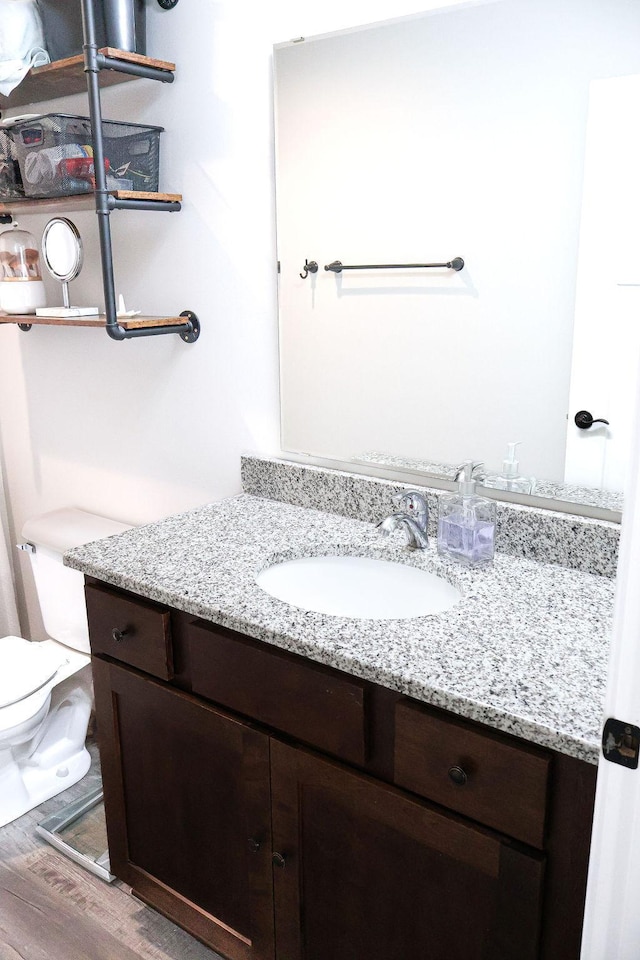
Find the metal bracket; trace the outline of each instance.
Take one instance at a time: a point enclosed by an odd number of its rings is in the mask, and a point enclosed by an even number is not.
[[[605,759],[631,769],[637,769],[640,751],[640,727],[614,718],[608,718],[604,725],[602,737],[602,751]]]
[[[187,343],[193,343],[198,340],[200,333],[200,323],[198,318],[192,311],[186,310],[180,313],[180,317],[185,317],[190,322],[192,329],[180,333],[180,338]]]
[[[36,832],[54,847],[84,868],[107,882],[112,882],[116,878],[110,871],[109,854],[107,850],[95,860],[79,851],[60,837],[61,831],[101,802],[103,798],[103,788],[99,787],[63,808],[58,812],[47,817],[36,826]]]
[[[19,329],[23,331],[23,332],[27,332],[31,330],[33,325],[29,323],[19,323],[18,325]]]

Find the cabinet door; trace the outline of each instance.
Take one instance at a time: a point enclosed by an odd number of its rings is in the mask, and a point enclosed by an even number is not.
[[[93,658],[97,716],[112,871],[134,889],[135,894],[218,951],[236,960],[273,960],[273,934],[268,737],[180,691],[165,686],[142,674]]]
[[[274,852],[274,883],[277,955],[282,960],[408,960],[413,957],[434,960],[533,960],[537,957],[543,866],[542,856],[434,806],[333,763],[278,742],[272,742],[272,821]]]

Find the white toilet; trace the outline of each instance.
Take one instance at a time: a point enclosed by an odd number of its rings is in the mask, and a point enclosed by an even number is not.
[[[85,743],[92,702],[88,628],[84,598],[84,576],[79,572],[63,566],[62,556],[68,549],[128,530],[129,526],[74,508],[66,508],[35,517],[25,523],[22,534],[27,542],[20,547],[29,551],[45,628],[51,640],[32,642],[13,636],[0,638],[0,826],[5,825],[80,780],[89,771],[90,759]]]

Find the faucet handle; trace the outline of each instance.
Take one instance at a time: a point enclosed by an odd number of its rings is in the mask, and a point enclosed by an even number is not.
[[[393,501],[401,505],[409,505],[412,501],[416,500],[426,505],[426,499],[424,494],[417,490],[407,490],[393,495]]]
[[[394,496],[394,499],[407,514],[413,517],[422,530],[426,531],[427,527],[429,510],[425,495],[419,491],[415,490],[408,490]]]

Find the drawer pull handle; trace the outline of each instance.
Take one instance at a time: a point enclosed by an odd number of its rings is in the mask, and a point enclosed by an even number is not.
[[[130,630],[127,629],[121,630],[115,627],[112,631],[112,638],[115,642],[120,643],[124,638],[130,634]]]
[[[260,841],[254,838],[250,837],[248,840],[248,848],[250,852],[255,853],[259,851],[261,846]]]
[[[283,869],[286,865],[286,860],[284,856],[277,852],[272,853],[272,863],[276,866]]]
[[[455,765],[449,769],[448,774],[453,783],[459,786],[464,786],[468,780],[468,776],[462,767]]]

